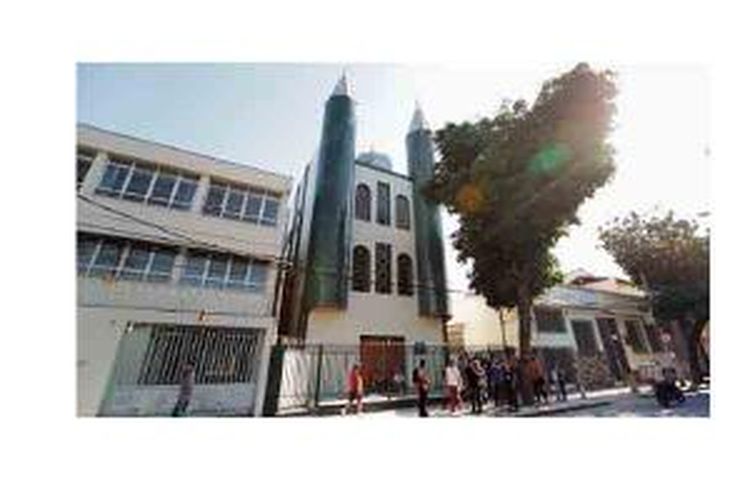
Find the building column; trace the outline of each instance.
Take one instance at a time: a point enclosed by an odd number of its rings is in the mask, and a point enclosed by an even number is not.
[[[99,151],[96,155],[93,162],[84,178],[80,188],[80,193],[89,196],[93,195],[97,186],[99,185],[106,169],[106,166],[108,162],[108,157],[106,153]]]
[[[206,196],[207,196],[210,185],[210,175],[202,175],[199,179],[196,191],[190,211],[194,213],[200,214],[202,210]]]

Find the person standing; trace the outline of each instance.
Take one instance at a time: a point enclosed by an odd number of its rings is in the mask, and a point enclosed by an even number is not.
[[[178,398],[172,412],[172,417],[178,417],[186,415],[188,406],[189,406],[193,391],[195,380],[195,376],[194,363],[191,361],[187,361],[182,368]]]
[[[502,382],[501,375],[501,367],[498,358],[493,358],[488,371],[488,376],[490,397],[493,401],[496,409],[501,406],[501,386]]]
[[[348,379],[348,402],[342,414],[348,413],[352,405],[356,402],[355,413],[360,414],[363,408],[363,403],[364,383],[363,378],[359,364],[355,363],[350,371]]]
[[[531,355],[529,364],[531,380],[533,389],[535,402],[536,402],[541,404],[543,399],[545,404],[548,403],[548,398],[545,387],[544,371],[541,362],[537,356]]]
[[[420,417],[428,417],[427,406],[427,400],[430,380],[427,375],[426,364],[425,359],[420,359],[418,368],[415,368],[413,375],[413,381],[418,394],[418,409]]]
[[[453,359],[450,359],[445,370],[445,384],[447,388],[448,402],[447,406],[449,407],[451,413],[455,413],[456,409],[462,407],[460,393],[462,382],[460,372]]]
[[[472,375],[471,381],[470,379],[472,404],[472,414],[481,414],[483,410],[482,394],[485,384],[485,373],[481,365],[479,360],[475,358],[470,365],[470,372]]]
[[[502,369],[502,378],[503,390],[506,402],[511,411],[518,411],[518,400],[515,385],[515,374],[516,370],[514,364],[514,358],[509,357],[503,362]]]

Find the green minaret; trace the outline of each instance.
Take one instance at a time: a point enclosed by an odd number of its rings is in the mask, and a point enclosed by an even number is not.
[[[444,316],[448,313],[442,229],[439,208],[437,204],[426,199],[422,192],[425,185],[434,177],[434,153],[431,133],[421,108],[417,104],[406,139],[408,171],[413,180],[414,229],[415,233],[419,314],[425,316]]]
[[[350,200],[354,179],[355,135],[354,102],[350,95],[346,76],[342,75],[326,104],[315,178],[314,199],[311,219],[309,252],[307,262],[305,293],[305,305],[307,310],[319,306],[346,308],[348,293],[347,273],[351,243]]]

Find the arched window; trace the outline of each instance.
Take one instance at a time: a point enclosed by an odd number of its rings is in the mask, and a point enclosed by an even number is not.
[[[410,221],[409,202],[407,197],[403,195],[398,195],[396,198],[396,227],[407,230],[410,229]]]
[[[366,292],[370,292],[370,252],[365,246],[358,245],[353,248],[352,275],[352,289],[355,291]]]
[[[409,296],[413,295],[413,272],[412,259],[406,254],[400,254],[398,257],[397,262],[398,294]]]
[[[360,184],[356,186],[355,201],[355,218],[364,221],[370,221],[371,207],[371,195],[369,187],[365,184]]]

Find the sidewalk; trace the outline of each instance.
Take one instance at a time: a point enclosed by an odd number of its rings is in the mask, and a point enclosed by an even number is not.
[[[518,412],[510,412],[506,410],[495,408],[492,403],[485,405],[483,413],[478,415],[471,414],[470,405],[465,402],[464,409],[453,414],[442,406],[444,400],[442,396],[434,395],[430,396],[430,404],[428,410],[431,417],[538,417],[604,406],[608,405],[618,398],[631,393],[630,387],[619,387],[588,392],[585,399],[578,393],[570,394],[566,402],[556,402],[553,397],[548,404],[528,407],[521,407]],[[365,398],[363,416],[369,417],[386,416],[416,417],[417,413],[415,395],[407,395],[388,398],[382,396],[372,395]],[[341,411],[347,405],[344,399],[322,402],[317,409],[300,408],[295,410],[287,410],[277,416],[342,416]],[[641,388],[642,393],[646,388]]]
[[[554,397],[546,404],[522,407],[516,412],[511,412],[505,409],[495,408],[493,403],[485,405],[483,413],[478,415],[471,414],[470,405],[465,403],[462,411],[452,414],[441,406],[430,408],[430,415],[436,417],[457,417],[461,416],[474,417],[538,417],[609,405],[614,400],[621,396],[631,393],[630,388],[621,387],[588,392],[585,399],[578,393],[569,395],[567,401],[562,402],[555,401]]]

